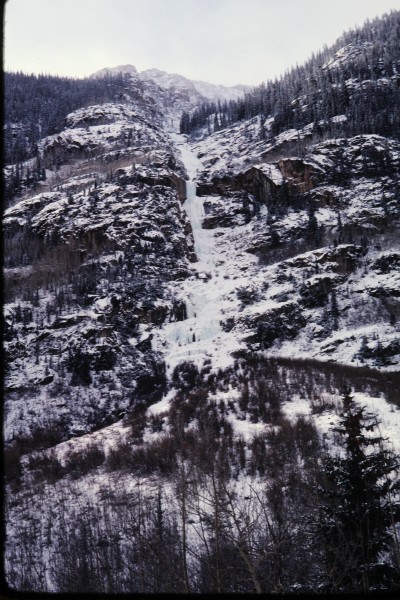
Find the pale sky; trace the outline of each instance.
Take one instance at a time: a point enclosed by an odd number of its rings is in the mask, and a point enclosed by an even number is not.
[[[281,75],[293,65],[302,63],[326,44],[330,45],[346,30],[363,24],[365,20],[400,8],[400,0],[7,0],[4,17],[4,70],[83,77],[103,68],[132,63],[139,71],[155,67],[170,73],[178,73],[189,78],[227,85],[243,84],[254,85]]]

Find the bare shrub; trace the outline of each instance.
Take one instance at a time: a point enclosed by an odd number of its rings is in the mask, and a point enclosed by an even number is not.
[[[132,468],[132,447],[128,442],[123,442],[109,451],[105,464],[107,469],[111,471],[121,471],[126,470]]]
[[[19,483],[22,474],[21,459],[21,448],[17,442],[13,442],[10,446],[4,448],[3,452],[4,468],[5,482],[8,483],[14,482],[15,483]]]
[[[91,444],[80,450],[72,451],[66,456],[65,472],[71,474],[72,477],[77,479],[95,469],[103,464],[105,460],[105,454],[104,449],[92,444]]]
[[[151,444],[137,448],[132,454],[132,467],[134,471],[144,474],[158,473],[162,475],[171,474],[174,470],[176,463],[177,446],[174,437],[166,435]]]
[[[63,467],[54,452],[50,452],[34,457],[30,457],[28,464],[28,466],[33,476],[34,482],[38,483],[46,481],[50,483],[54,483],[59,480],[65,475],[65,471]]]

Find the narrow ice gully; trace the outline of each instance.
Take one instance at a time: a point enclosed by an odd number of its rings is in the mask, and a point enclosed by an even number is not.
[[[187,318],[183,321],[167,323],[158,331],[153,342],[154,347],[165,353],[167,372],[171,374],[176,365],[185,361],[193,362],[200,368],[206,358],[222,367],[231,362],[230,352],[238,345],[221,327],[221,322],[224,318],[222,306],[223,296],[227,290],[227,283],[223,277],[223,272],[218,265],[218,251],[215,246],[214,231],[202,229],[202,222],[204,215],[204,198],[197,196],[195,179],[197,171],[203,166],[182,136],[176,134],[172,136],[180,151],[189,179],[186,183],[187,198],[183,206],[191,223],[193,234],[195,251],[198,261],[193,264],[195,275],[182,283],[181,296],[186,305]]]

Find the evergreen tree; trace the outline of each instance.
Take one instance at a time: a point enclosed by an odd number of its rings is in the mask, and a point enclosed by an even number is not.
[[[261,114],[260,118],[259,137],[262,141],[266,139],[267,135],[266,136],[265,120],[266,118],[264,114]]]
[[[190,122],[190,116],[188,112],[184,111],[183,111],[180,122],[180,133],[184,134],[188,134],[189,133],[191,129]]]
[[[332,329],[336,331],[339,327],[339,311],[337,303],[337,299],[335,290],[333,289],[331,293],[331,311],[330,311],[332,323]]]
[[[225,117],[228,124],[261,115],[262,119],[274,117],[270,133],[275,136],[290,128],[299,129],[314,122],[314,136],[321,138],[325,135],[340,137],[374,133],[399,139],[400,133],[399,119],[394,118],[399,111],[399,96],[396,76],[398,59],[399,11],[393,11],[388,15],[367,23],[361,29],[350,31],[341,36],[331,48],[326,47],[302,66],[297,66],[283,75],[279,80],[268,81],[235,101],[220,103],[210,112],[211,103],[206,104],[208,114],[218,113],[219,123],[215,130],[225,127]],[[361,45],[362,52],[348,56],[346,62],[332,63],[329,68],[321,68],[332,59],[337,51],[349,45]],[[356,85],[349,91],[347,82],[352,79],[367,83],[368,94],[363,85]],[[192,130],[206,123],[196,120],[190,125]],[[346,115],[346,120],[330,120],[337,115]],[[360,40],[368,40],[372,47],[366,48]],[[384,76],[386,83],[383,87],[377,81]],[[263,140],[265,133],[260,127],[259,138]]]
[[[344,456],[327,456],[323,462],[324,480],[319,494],[322,501],[320,531],[323,540],[327,591],[352,591],[365,592],[381,589],[387,589],[400,584],[400,565],[388,559],[393,548],[398,560],[398,548],[394,547],[396,540],[395,526],[400,522],[399,481],[396,477],[400,458],[384,448],[384,440],[378,430],[379,423],[376,418],[354,402],[350,388],[346,386],[343,390],[343,406],[338,426],[335,430],[343,438]]]
[[[312,241],[317,248],[320,245],[322,236],[321,233],[321,228],[318,223],[317,219],[315,215],[316,209],[315,202],[311,201],[308,208],[308,216],[307,231],[306,235],[308,240]]]

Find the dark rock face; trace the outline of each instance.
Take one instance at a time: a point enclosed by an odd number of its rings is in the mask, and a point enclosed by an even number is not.
[[[323,266],[329,266],[330,270],[336,273],[349,273],[355,269],[359,260],[367,252],[360,246],[356,246],[352,244],[347,244],[345,245],[341,245],[331,249],[326,249],[326,248],[316,251],[315,256],[318,265]],[[303,255],[286,262],[286,267],[293,268],[305,267],[309,265],[310,257]]]
[[[329,294],[334,288],[335,281],[330,277],[325,275],[318,278],[311,282],[307,282],[300,288],[299,292],[301,296],[303,306],[307,308],[312,308],[325,306],[327,303],[329,298]]]
[[[249,201],[248,196],[242,192],[234,192],[230,191],[222,198],[219,196],[209,196],[203,203],[205,215],[202,224],[203,229],[231,228],[236,226],[245,222],[249,222],[254,211],[253,205]]]
[[[10,333],[7,351],[9,363],[9,390],[20,390],[18,403],[23,407],[29,389],[30,400],[40,406],[43,386],[52,394],[64,393],[70,416],[65,427],[71,435],[77,419],[84,431],[90,431],[106,419],[106,412],[113,414],[136,402],[159,398],[165,385],[165,375],[159,370],[163,359],[152,347],[151,338],[141,341],[143,328],[158,327],[178,314],[170,283],[184,280],[190,273],[189,262],[196,260],[190,223],[181,207],[186,197],[185,173],[180,159],[165,133],[146,120],[145,115],[125,105],[108,104],[79,110],[67,118],[68,129],[41,142],[42,159],[48,168],[56,164],[60,171],[58,177],[62,182],[57,189],[22,200],[9,210],[3,222],[8,248],[21,248],[19,254],[8,252],[8,276],[12,290],[8,314]],[[65,422],[65,414],[44,411],[38,418],[44,426],[44,421]],[[23,310],[12,305],[13,297],[18,297],[22,285],[25,290],[25,304]],[[32,320],[41,324],[27,340],[28,329]],[[74,389],[82,391],[79,406],[73,401]],[[95,416],[91,405],[93,396],[97,396],[98,408]],[[45,355],[52,355],[51,364],[42,362]],[[27,364],[23,375],[20,368],[21,359]],[[41,302],[40,296],[47,296],[46,305]],[[26,275],[20,268],[25,263]]]
[[[218,195],[223,195],[230,192],[232,190],[238,189],[239,187],[234,177],[216,177],[211,178],[213,179],[209,182],[204,182],[200,180],[197,186],[196,191],[199,196]]]
[[[250,169],[239,176],[238,179],[242,187],[247,191],[251,193],[260,201],[268,205],[278,190],[279,184],[275,183],[270,177],[259,168],[256,166]]]
[[[387,273],[391,271],[397,271],[400,267],[400,253],[393,251],[387,253],[375,260],[371,266],[375,270],[377,270],[383,273]]]
[[[399,170],[399,144],[395,140],[376,135],[360,135],[347,139],[333,139],[303,148],[304,158],[288,156],[274,160],[272,149],[270,158],[254,151],[259,149],[259,143],[247,143],[243,152],[238,133],[232,128],[218,133],[207,151],[207,141],[197,143],[198,156],[207,156],[204,170],[199,176],[198,190],[200,195],[226,194],[232,191],[244,190],[255,197],[258,201],[269,206],[276,201],[277,196],[284,195],[286,203],[294,208],[298,207],[299,197],[304,197],[304,208],[307,204],[307,194],[318,200],[320,206],[327,205],[338,208],[338,198],[334,186],[344,189],[350,187],[350,181],[357,182],[364,178],[393,177]],[[227,146],[235,157],[235,161],[228,159]],[[229,143],[231,138],[238,138],[237,147]],[[267,162],[260,163],[260,158]]]
[[[256,348],[262,350],[270,348],[276,340],[290,339],[294,339],[306,322],[300,307],[297,303],[290,302],[270,310],[264,314],[259,316],[251,322],[247,321],[247,326],[256,327],[256,334],[247,338],[247,342],[252,348],[256,343]]]
[[[321,171],[320,169],[317,170],[315,166],[300,159],[295,159],[290,158],[286,159],[282,159],[278,161],[277,165],[285,180],[289,180],[292,184],[296,186],[298,192],[302,193],[307,192],[315,188],[318,183],[322,180]]]

